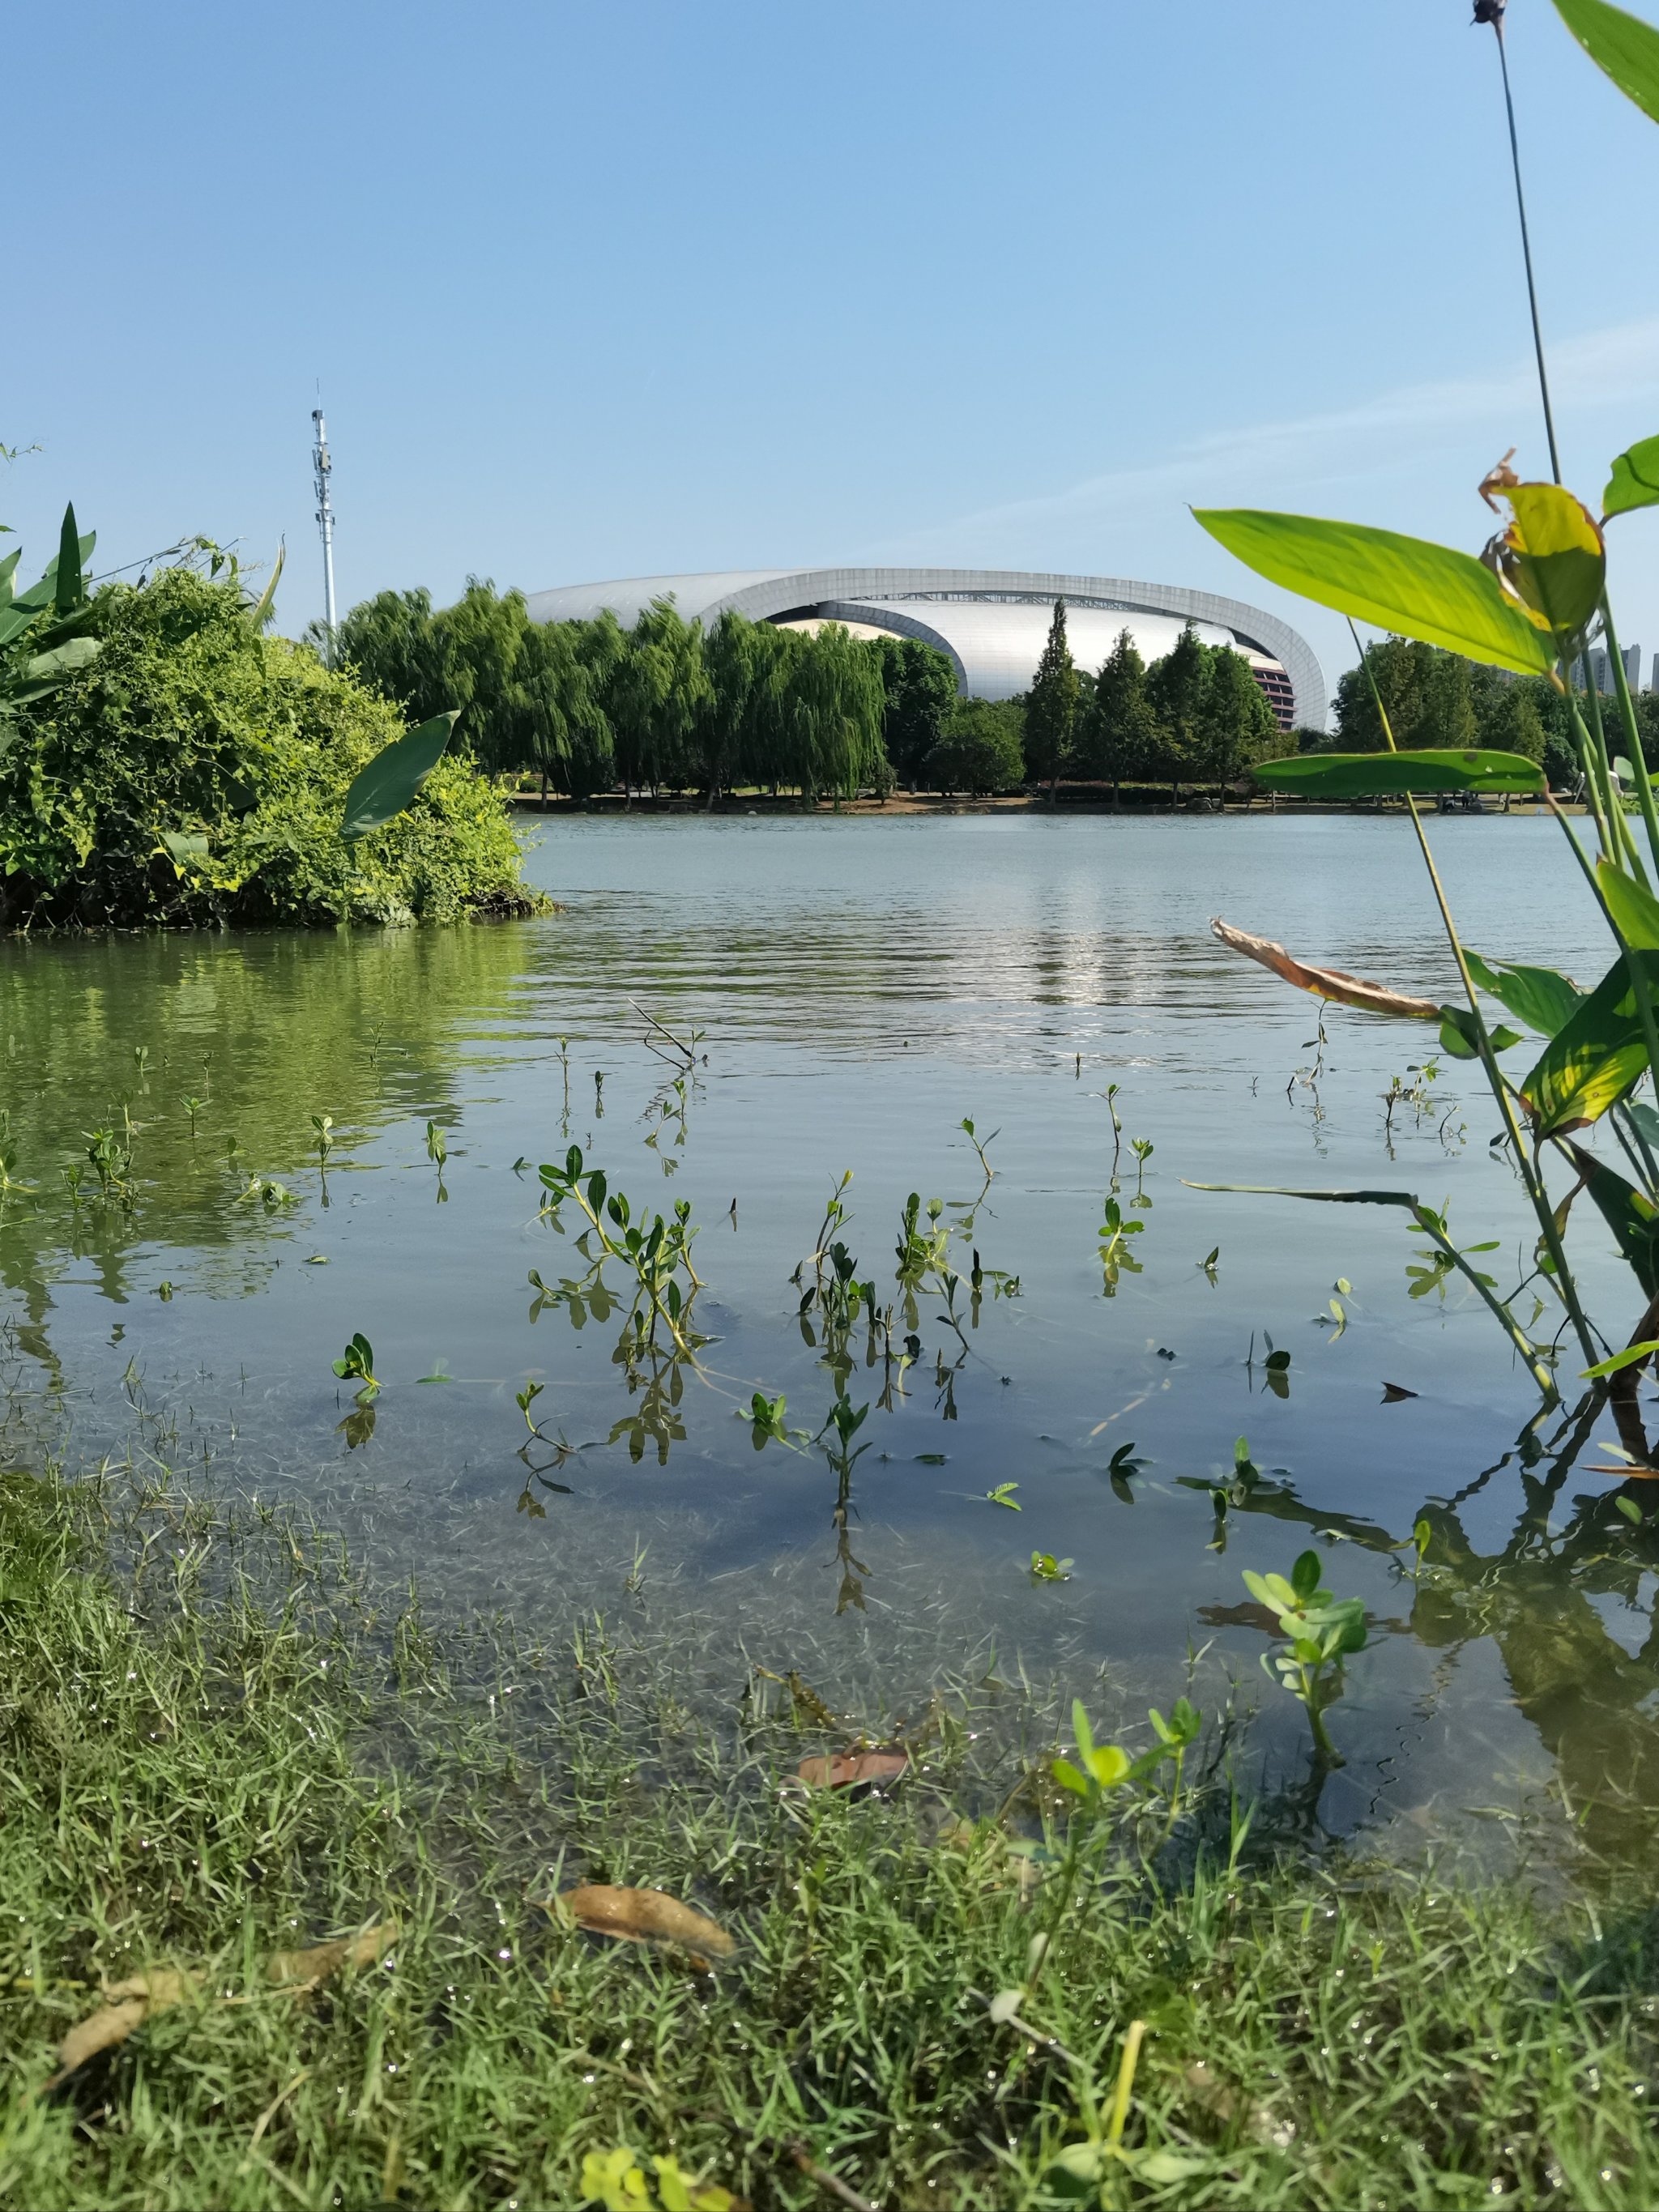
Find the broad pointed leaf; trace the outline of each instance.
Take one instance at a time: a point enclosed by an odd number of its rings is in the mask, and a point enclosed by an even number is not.
[[[283,544],[279,549],[270,580],[258,601],[248,610],[246,619],[249,629],[257,635],[263,630],[270,613],[285,562],[286,550]]]
[[[346,797],[341,834],[345,842],[354,842],[387,823],[409,806],[447,746],[459,710],[450,710],[427,721],[386,747],[355,779]]]
[[[1196,520],[1255,572],[1293,592],[1389,631],[1424,641],[1477,660],[1523,673],[1550,673],[1554,657],[1550,641],[1506,596],[1495,576],[1477,560],[1461,551],[1397,533],[1343,522],[1254,510],[1194,510]]]
[[[56,568],[53,601],[56,612],[62,617],[74,611],[85,599],[81,554],[81,543],[72,502],[66,507],[61,530],[59,550]]]
[[[1651,1299],[1659,1287],[1659,1210],[1626,1179],[1584,1149],[1574,1145],[1570,1149],[1592,1199],[1612,1229],[1623,1256],[1632,1268],[1644,1293]]]
[[[1472,976],[1480,988],[1498,1000],[1510,1012],[1547,1037],[1556,1035],[1587,996],[1566,977],[1551,969],[1506,963],[1488,963],[1480,956],[1469,951],[1466,956]]]
[[[1626,95],[1653,119],[1659,122],[1659,30],[1605,0],[1554,0],[1558,12],[1577,41]]]
[[[41,654],[33,656],[25,665],[24,676],[30,684],[59,682],[96,659],[101,649],[100,641],[91,636],[69,639],[64,644]]]
[[[1614,459],[1609,480],[1603,495],[1604,521],[1627,512],[1659,503],[1659,436],[1639,441]]]
[[[1548,1136],[1589,1125],[1619,1101],[1647,1066],[1647,1055],[1631,975],[1622,956],[1551,1041],[1521,1087],[1523,1100],[1536,1120],[1539,1135]],[[1659,992],[1659,955],[1638,951],[1650,991]]]
[[[1496,750],[1426,749],[1371,753],[1296,755],[1255,764],[1251,775],[1266,789],[1311,798],[1341,799],[1414,793],[1536,792],[1543,787],[1541,768],[1521,756]]]
[[[1559,650],[1578,637],[1599,605],[1605,584],[1606,555],[1600,527],[1581,501],[1559,484],[1531,482],[1511,484],[1501,494],[1511,507],[1512,521],[1492,552],[1503,578],[1538,625],[1551,631]]]
[[[1628,946],[1644,951],[1659,951],[1659,902],[1647,889],[1602,857],[1597,860],[1595,873],[1597,886],[1620,937]]]

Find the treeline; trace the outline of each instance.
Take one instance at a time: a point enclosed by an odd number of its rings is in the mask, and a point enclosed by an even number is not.
[[[1285,749],[1276,716],[1246,657],[1228,647],[1207,647],[1188,623],[1171,651],[1148,668],[1126,627],[1096,678],[1075,669],[1067,647],[1063,601],[1057,604],[1042,661],[1024,706],[1024,750],[1028,774],[1054,791],[1066,777],[1111,782],[1116,804],[1124,782],[1169,784],[1176,800],[1184,784],[1223,788],[1244,775],[1254,763]]]
[[[872,645],[830,623],[812,633],[784,629],[726,611],[707,632],[659,600],[626,630],[608,611],[592,619],[540,624],[530,620],[522,594],[474,580],[456,605],[434,611],[428,592],[385,592],[350,611],[339,627],[335,654],[417,717],[460,705],[463,731],[483,765],[497,773],[536,773],[552,788],[580,799],[620,785],[631,793],[702,791],[711,803],[738,786],[844,796],[892,789],[896,764],[920,763],[939,741],[957,695],[949,659],[921,642],[896,639]]]
[[[1401,748],[1477,746],[1510,751],[1542,763],[1553,787],[1571,789],[1580,774],[1567,697],[1544,677],[1515,677],[1420,642],[1390,637],[1370,647],[1366,657],[1396,744]],[[1386,744],[1376,700],[1364,668],[1354,668],[1340,678],[1335,698],[1335,735],[1304,744],[1304,750],[1376,750]],[[1645,763],[1659,770],[1659,694],[1635,693],[1633,701]],[[1603,714],[1612,712],[1612,701],[1602,702]],[[1623,750],[1622,737],[1610,749]]]
[[[798,632],[726,611],[707,630],[659,600],[627,629],[611,615],[541,625],[531,620],[523,596],[474,579],[454,606],[434,611],[428,592],[384,592],[349,611],[337,632],[332,654],[417,720],[459,705],[462,732],[483,767],[496,774],[538,775],[548,788],[580,799],[621,786],[629,793],[703,793],[710,805],[735,787],[842,796],[908,788],[988,793],[1073,777],[1100,781],[1224,785],[1280,743],[1273,710],[1241,654],[1205,646],[1189,626],[1170,653],[1147,671],[1126,629],[1097,679],[1076,669],[1067,648],[1064,604],[1057,605],[1044,657],[1030,694],[1008,703],[959,698],[952,662],[933,647],[908,638],[858,639],[839,623]]]

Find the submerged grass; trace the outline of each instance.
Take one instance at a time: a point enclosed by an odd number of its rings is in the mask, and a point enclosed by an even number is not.
[[[1656,1917],[1538,1904],[1516,1882],[1482,1888],[1241,1848],[1219,1781],[1152,1868],[1123,1844],[1079,1891],[1039,1985],[1023,2009],[988,2002],[1026,1980],[1043,1864],[1012,1854],[989,1810],[1054,1735],[1042,1705],[994,1686],[923,1719],[911,1776],[886,1799],[791,1794],[783,1780],[826,1737],[801,1697],[711,1724],[664,1642],[597,1624],[539,1648],[497,1627],[429,1633],[413,1602],[381,1612],[341,1554],[287,1522],[9,1474],[0,1492],[0,2042],[10,2081],[0,2113],[0,2203],[52,2207],[575,2207],[585,2154],[631,2144],[770,2208],[833,2204],[823,2175],[882,2208],[1150,2203],[1182,2206],[1647,2205],[1659,2201],[1654,2128]],[[581,1880],[660,1887],[731,1929],[741,1949],[720,1972],[576,1932],[535,1901]],[[202,1989],[46,2093],[60,2039],[113,1982],[158,1966],[205,1969]],[[1067,2179],[1054,2158],[1086,2137],[1089,2094],[1106,2100],[1133,2021],[1150,2024],[1123,2144],[1196,2161],[1173,2180],[1118,2160],[1102,2185]],[[386,1958],[301,1998],[270,1986],[266,1956],[392,1917],[403,1934]]]

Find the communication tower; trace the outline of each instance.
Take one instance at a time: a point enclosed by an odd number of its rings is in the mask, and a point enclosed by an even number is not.
[[[314,427],[313,471],[318,506],[317,515],[321,538],[324,566],[325,623],[331,659],[336,633],[336,599],[333,561],[333,515],[330,494],[331,460],[327,442],[324,412],[320,407],[313,410],[312,418]]]

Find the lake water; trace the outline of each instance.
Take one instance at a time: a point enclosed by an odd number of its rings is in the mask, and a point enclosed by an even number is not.
[[[562,908],[544,921],[447,933],[14,942],[0,956],[14,1189],[0,1211],[0,1262],[24,1371],[46,1392],[67,1465],[138,1449],[186,1481],[317,1506],[389,1577],[415,1571],[434,1605],[498,1605],[533,1623],[633,1603],[709,1617],[737,1655],[833,1680],[860,1671],[905,1694],[994,1642],[1000,1669],[1045,1668],[1124,1712],[1179,1694],[1192,1647],[1211,1707],[1237,1674],[1268,1760],[1300,1756],[1303,1716],[1262,1679],[1240,1568],[1284,1570],[1308,1540],[1325,1546],[1331,1587],[1365,1597],[1374,1629],[1331,1724],[1349,1759],[1321,1805],[1334,1828],[1517,1812],[1559,1786],[1609,1850],[1643,1849],[1655,1766],[1654,1543],[1613,1513],[1608,1479],[1579,1471],[1612,1427],[1535,1422],[1536,1394],[1491,1319],[1455,1279],[1413,1297],[1423,1242],[1393,1210],[1196,1192],[1189,1182],[1407,1189],[1438,1206],[1505,1289],[1525,1270],[1532,1217],[1499,1156],[1492,1103],[1454,1062],[1387,1116],[1382,1094],[1434,1053],[1432,1030],[1330,1010],[1320,1052],[1316,1006],[1216,944],[1211,915],[1281,939],[1301,956],[1448,998],[1455,981],[1407,823],[1347,818],[1073,819],[1021,816],[556,819],[529,864]],[[887,1299],[906,1194],[939,1200],[988,1273],[959,1339],[936,1296],[918,1300],[920,1356],[898,1382],[855,1330],[848,1397],[869,1407],[843,1518],[824,1447],[752,1443],[750,1395],[787,1395],[788,1426],[817,1435],[836,1390],[794,1271],[848,1169],[847,1247]],[[689,1200],[699,1235],[698,1363],[616,1358],[623,1316],[536,1300],[583,1263],[539,1212],[536,1166],[576,1144],[637,1206]],[[1487,817],[1437,820],[1431,830],[1468,943],[1594,978],[1607,964],[1596,918],[1553,823]],[[1575,1222],[1589,1302],[1622,1340],[1638,1303],[1607,1236]],[[131,1210],[61,1182],[100,1127],[132,1150]],[[1097,1237],[1115,1167],[1109,1084],[1124,1131],[1116,1172],[1137,1266],[1106,1280]],[[331,1370],[354,1330],[369,1338],[383,1388],[368,1421]],[[700,1041],[695,1079],[678,1095],[635,1005]],[[1218,1528],[1209,1486],[1229,1479],[1241,1434],[1263,1478]],[[514,1395],[536,1380],[544,1433],[575,1449],[531,1452]],[[1414,1522],[1437,1529],[1432,1581],[1406,1578]],[[1033,1582],[1032,1548],[1073,1563],[1064,1583]],[[278,1179],[292,1203],[241,1196],[252,1176]],[[331,1115],[332,1150],[320,1175],[312,1116]],[[960,1122],[988,1139],[989,1189]],[[1113,1481],[1111,1455],[1129,1443],[1140,1468]]]

